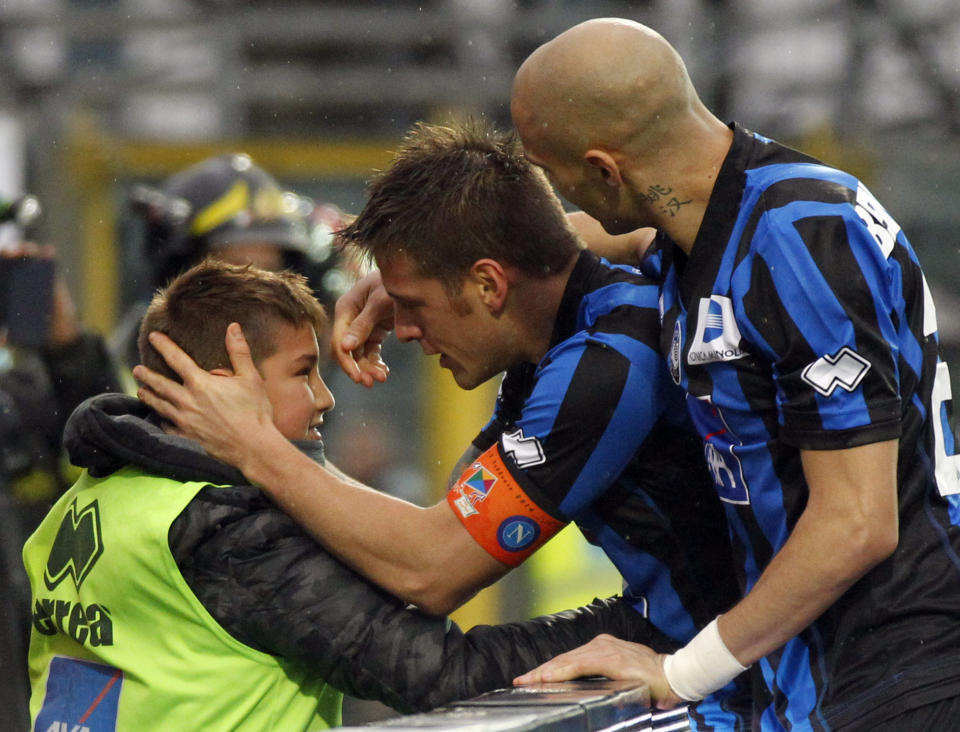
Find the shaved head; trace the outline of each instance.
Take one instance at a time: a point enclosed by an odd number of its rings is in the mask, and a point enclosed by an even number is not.
[[[656,227],[681,246],[693,243],[720,167],[734,138],[731,129],[708,110],[699,99],[679,54],[660,34],[632,20],[603,18],[580,23],[535,50],[516,72],[510,110],[528,160],[541,167],[559,192],[570,202],[597,219],[609,234],[624,234],[640,227]]]
[[[511,106],[514,122],[525,143],[564,156],[578,156],[591,147],[621,150],[635,157],[644,157],[656,152],[661,145],[668,144],[675,126],[702,107],[679,55],[663,37],[646,26],[625,19],[605,18],[589,20],[573,27],[540,47],[522,64],[515,78]]]

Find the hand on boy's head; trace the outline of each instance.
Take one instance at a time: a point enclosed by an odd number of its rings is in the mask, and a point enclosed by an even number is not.
[[[331,349],[333,356],[345,373],[355,382],[371,388],[375,382],[385,382],[390,368],[381,360],[381,344],[393,327],[393,302],[382,286],[378,270],[374,271],[357,282],[352,289],[339,298],[335,306],[334,319],[331,337]]]
[[[265,430],[274,429],[272,407],[239,325],[233,323],[227,331],[226,343],[234,375],[216,375],[202,369],[166,335],[156,332],[150,334],[150,342],[168,364],[184,380],[182,385],[141,365],[135,367],[133,374],[141,385],[137,395],[142,401],[175,425],[181,434],[197,441],[212,455],[242,469],[242,462],[252,448],[257,446]]]

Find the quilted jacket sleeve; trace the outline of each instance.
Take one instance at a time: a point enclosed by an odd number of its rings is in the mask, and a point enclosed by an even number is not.
[[[232,635],[246,644],[298,664],[354,697],[376,699],[402,712],[422,711],[508,685],[515,676],[604,632],[668,650],[671,643],[621,598],[598,600],[586,607],[524,622],[493,626],[479,626],[466,633],[446,618],[427,615],[382,591],[330,556],[253,488],[204,488],[171,529],[170,544],[185,579],[216,620]]]

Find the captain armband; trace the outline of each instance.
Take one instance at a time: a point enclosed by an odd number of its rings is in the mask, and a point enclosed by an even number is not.
[[[491,556],[509,566],[517,566],[562,528],[565,524],[544,511],[530,499],[510,472],[499,452],[498,442],[480,455],[463,473],[447,494],[447,500],[457,517],[472,536]]]

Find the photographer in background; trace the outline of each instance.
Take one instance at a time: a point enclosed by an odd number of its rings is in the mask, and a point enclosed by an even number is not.
[[[20,241],[0,248],[0,427],[0,582],[5,589],[0,605],[0,677],[5,679],[0,696],[0,732],[27,728],[26,650],[30,618],[29,593],[20,557],[21,546],[51,506],[75,477],[62,451],[61,438],[66,419],[81,401],[98,393],[121,390],[119,376],[102,337],[83,328],[65,280],[57,268],[55,248]]]
[[[72,410],[87,397],[104,392],[121,390],[117,370],[102,336],[82,327],[64,277],[58,270],[53,246],[24,242],[0,248],[0,270],[7,270],[6,279],[17,281],[17,286],[7,288],[3,295],[10,300],[18,289],[30,294],[9,304],[0,343],[0,387],[11,399],[20,426],[16,442],[23,446],[21,456],[11,456],[5,462],[12,496],[28,530],[32,529],[73,477],[63,457],[60,445],[63,427]]]

